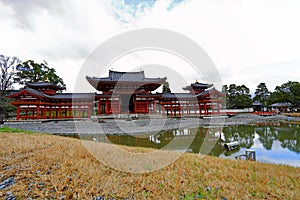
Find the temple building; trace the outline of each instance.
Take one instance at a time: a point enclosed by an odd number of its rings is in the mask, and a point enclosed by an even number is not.
[[[96,95],[96,99],[98,103],[98,114],[128,113],[144,113],[155,112],[156,108],[156,100],[161,96],[159,95],[151,93],[162,85],[166,80],[166,78],[146,78],[144,72],[145,71],[135,72],[119,72],[110,70],[108,77],[101,78],[91,77],[86,77],[89,83],[97,90],[103,94]]]
[[[61,91],[66,88],[61,87],[54,83],[48,82],[38,82],[34,83],[27,83],[25,87],[19,91],[13,93],[6,96],[9,98],[13,98],[12,105],[16,106],[17,110],[16,115],[16,120],[39,119],[50,119],[73,118],[89,118],[91,115],[91,110],[93,102],[93,94],[89,93],[61,93]]]
[[[95,93],[61,93],[65,88],[61,87],[54,83],[48,82],[27,83],[24,88],[7,96],[9,98],[13,98],[12,105],[17,107],[16,120],[39,119],[83,118],[89,118],[93,115],[130,114],[146,114],[151,113],[166,116],[194,116],[214,115],[221,114],[220,107],[224,100],[225,95],[214,88],[212,84],[204,84],[197,81],[189,86],[182,88],[190,92],[186,93],[153,93],[166,81],[166,77],[162,78],[146,78],[144,71],[134,72],[120,72],[110,70],[108,77],[86,77],[87,81],[98,91]]]
[[[200,83],[197,81],[189,86],[182,88],[184,90],[188,90],[190,93],[165,93],[161,95],[160,102],[163,110],[162,114],[170,116],[192,116],[217,115],[221,114],[221,105],[224,101],[225,95],[224,93],[220,92],[213,87],[213,84],[206,84]]]

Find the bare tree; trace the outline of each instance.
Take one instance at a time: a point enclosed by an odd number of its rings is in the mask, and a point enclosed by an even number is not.
[[[9,57],[4,55],[0,55],[0,78],[1,76],[0,85],[0,123],[4,122],[3,121],[3,118],[8,115],[8,113],[14,110],[14,107],[10,105],[10,100],[5,97],[5,94],[6,96],[8,90],[13,89],[14,79],[16,75],[16,71],[17,65],[18,65],[22,62],[16,57]]]
[[[1,99],[10,88],[11,90],[14,83],[14,77],[16,74],[16,66],[22,62],[16,57],[9,57],[4,55],[0,55],[0,74],[1,78],[0,83],[0,97]]]

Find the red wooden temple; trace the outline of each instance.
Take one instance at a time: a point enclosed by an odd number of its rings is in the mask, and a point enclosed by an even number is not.
[[[17,107],[16,120],[38,119],[49,119],[72,118],[77,118],[90,117],[93,100],[93,94],[89,93],[60,93],[64,88],[59,86],[56,84],[48,82],[38,82],[34,83],[27,83],[25,87],[19,91],[11,94],[6,97],[15,99],[11,104]]]
[[[197,82],[183,88],[190,93],[152,93],[166,81],[166,78],[145,78],[144,71],[136,72],[120,72],[109,70],[109,77],[86,77],[87,80],[99,93],[61,93],[64,88],[53,83],[47,82],[27,83],[24,88],[7,96],[9,98],[13,98],[12,105],[17,107],[16,120],[39,119],[81,118],[89,118],[93,115],[106,115],[127,113],[134,114],[160,113],[167,116],[188,116],[193,115],[198,116],[220,114],[220,105],[224,100],[225,95],[214,88],[212,84],[205,84]]]
[[[183,116],[181,115],[189,116],[193,115],[195,116],[212,115],[221,114],[220,109],[221,105],[224,101],[225,94],[215,89],[212,84],[206,84],[200,83],[197,81],[189,86],[182,88],[185,90],[187,90],[191,93],[165,93],[161,95],[160,102],[162,106],[163,111],[162,112],[163,115],[166,114],[169,116]]]
[[[86,77],[89,83],[97,90],[103,93],[96,95],[96,99],[98,103],[98,114],[107,114],[130,113],[150,113],[156,111],[156,101],[160,96],[160,95],[150,93],[155,90],[163,84],[166,80],[166,78],[146,78],[144,72],[145,71],[135,72],[119,72],[110,70],[108,77],[101,78],[91,77]]]

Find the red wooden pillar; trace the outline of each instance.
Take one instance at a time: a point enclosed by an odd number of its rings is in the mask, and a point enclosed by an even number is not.
[[[218,111],[218,114],[220,114],[220,104],[218,102],[218,109],[217,107]]]
[[[62,111],[61,106],[59,106],[58,111],[58,118],[62,118]]]
[[[121,113],[121,101],[119,96],[118,99],[118,113]]]
[[[137,104],[136,106],[137,103],[136,96],[134,96],[134,111],[132,112],[136,112],[137,110]]]
[[[206,103],[204,103],[204,114],[207,115],[207,110]]]
[[[153,103],[153,112],[156,113],[156,100],[154,98]]]
[[[48,118],[51,119],[52,117],[52,109],[51,108],[53,107],[49,106],[48,111]]]
[[[16,120],[19,120],[20,118],[20,106],[18,104],[17,109],[17,113]]]
[[[68,106],[68,112],[67,110],[68,116],[68,118],[71,118],[72,117],[72,113],[71,106]]]
[[[202,112],[202,106],[203,105],[199,104],[199,113],[201,116]]]
[[[91,116],[91,106],[88,106],[88,107],[87,113],[88,111],[87,115],[89,115],[86,117],[90,118]]]
[[[81,116],[81,110],[80,106],[78,106],[77,113],[77,117],[80,118]]]
[[[37,105],[36,115],[36,119],[39,119],[40,113],[40,107],[41,106]]]
[[[101,112],[100,107],[100,98],[98,101],[98,115],[102,113],[99,112]]]
[[[148,113],[149,113],[149,106],[148,97],[146,100],[146,108],[145,112]]]
[[[109,102],[108,97],[105,101],[105,113],[108,114],[109,114],[108,105],[109,104],[108,100]]]
[[[46,119],[46,106],[44,104],[43,111],[43,119]]]
[[[25,119],[29,118],[28,117],[28,112],[29,108],[28,106],[25,110]]]

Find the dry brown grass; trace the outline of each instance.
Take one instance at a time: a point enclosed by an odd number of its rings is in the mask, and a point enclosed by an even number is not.
[[[216,158],[207,156],[203,157],[193,154],[185,154],[167,167],[157,171],[139,174],[117,171],[96,160],[84,147],[80,140],[63,137],[37,134],[31,135],[19,133],[0,133],[1,144],[0,157],[1,161],[0,176],[0,182],[14,175],[16,182],[8,191],[12,191],[14,195],[23,199],[31,197],[35,199],[57,199],[62,195],[67,199],[94,199],[98,196],[112,197],[116,199],[131,199],[133,195],[135,199],[206,199],[221,199],[225,197],[229,199],[300,199],[300,169],[287,166],[266,164],[248,161],[235,161]],[[140,148],[133,150],[139,152],[146,152],[150,150]],[[0,195],[3,199],[6,194],[6,190],[0,190]]]
[[[284,115],[292,117],[300,117],[300,113],[283,113],[283,115]]]

